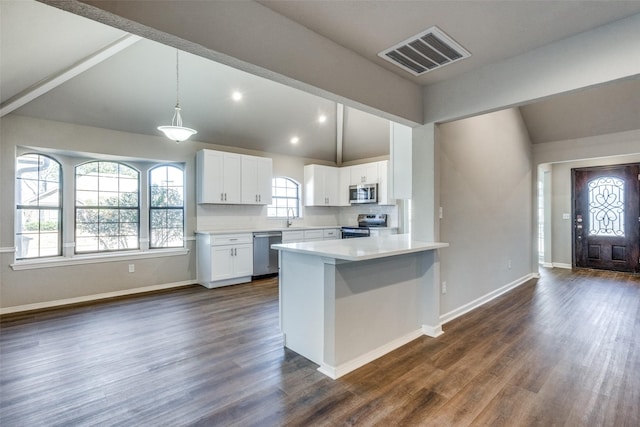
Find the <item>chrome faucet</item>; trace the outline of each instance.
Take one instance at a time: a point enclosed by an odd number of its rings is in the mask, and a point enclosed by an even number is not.
[[[293,208],[288,208],[287,211],[287,217],[286,224],[287,228],[291,227],[292,223],[292,221],[295,217],[294,211]],[[289,216],[289,214],[291,211],[291,216]]]

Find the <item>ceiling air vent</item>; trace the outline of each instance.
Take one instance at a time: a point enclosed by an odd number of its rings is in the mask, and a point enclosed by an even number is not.
[[[438,28],[434,26],[423,32],[379,53],[378,56],[400,67],[416,76],[421,75],[457,61],[472,56],[469,52]]]

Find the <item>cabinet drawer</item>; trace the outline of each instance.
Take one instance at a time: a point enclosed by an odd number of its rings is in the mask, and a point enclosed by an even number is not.
[[[327,240],[340,238],[340,231],[337,229],[326,229],[324,230],[323,231],[323,238]]]
[[[211,239],[211,246],[217,246],[235,244],[244,244],[253,242],[253,235],[250,233],[243,233],[241,234],[227,234],[213,235]]]
[[[320,230],[305,230],[304,233],[304,239],[305,241],[316,240],[322,240],[323,238],[323,230],[319,229]]]
[[[303,242],[304,240],[304,235],[303,231],[299,230],[301,231],[283,231],[282,234],[282,242],[284,243]]]

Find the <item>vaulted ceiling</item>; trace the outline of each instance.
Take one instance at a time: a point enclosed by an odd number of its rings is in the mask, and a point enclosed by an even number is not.
[[[156,127],[170,122],[176,98],[175,49],[150,40],[128,38],[126,32],[35,1],[2,1],[0,5],[0,93],[3,111],[34,117],[143,134],[158,135]],[[441,1],[410,2],[394,1],[354,2],[304,1],[260,1],[262,5],[420,86],[436,83],[610,22],[640,12],[640,1],[606,1],[510,2],[492,1],[455,2]],[[180,101],[185,125],[196,128],[198,141],[332,161],[336,159],[337,126],[343,125],[343,161],[350,161],[388,154],[388,120],[346,105],[342,117],[336,102],[185,52],[180,53]],[[635,79],[551,98],[520,108],[533,142],[545,142],[621,131],[638,128],[638,101],[640,97],[640,80]],[[471,57],[417,78],[377,56],[379,52],[431,26],[436,25],[471,52]],[[235,101],[230,97],[235,90],[243,93],[242,101]],[[291,145],[292,136],[300,138],[298,144]],[[320,115],[327,116],[324,124],[317,121]]]

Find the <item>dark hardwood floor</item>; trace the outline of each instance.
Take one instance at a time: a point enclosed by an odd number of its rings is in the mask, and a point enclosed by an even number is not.
[[[87,425],[166,426],[192,425],[215,426],[343,425],[522,426],[640,426],[640,277],[618,273],[543,269],[542,276],[444,326],[445,334],[437,339],[422,337],[334,382],[316,371],[317,366],[283,347],[278,328],[277,282],[273,279],[211,290],[196,286],[176,290],[82,306],[3,317],[0,332],[0,424],[4,426],[64,426]]]

